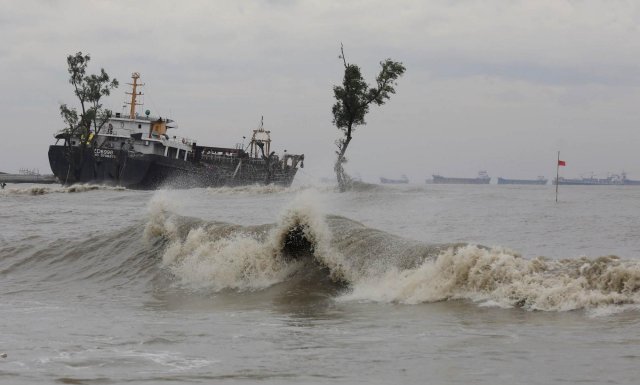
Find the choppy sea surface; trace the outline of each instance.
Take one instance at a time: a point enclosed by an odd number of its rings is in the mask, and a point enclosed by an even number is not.
[[[299,383],[390,384],[637,384],[640,373],[640,187],[627,186],[561,186],[559,203],[555,202],[553,186],[451,185],[382,186],[361,184],[353,191],[340,195],[331,185],[142,191],[96,186],[9,186],[0,192],[0,384],[60,383],[65,384]]]

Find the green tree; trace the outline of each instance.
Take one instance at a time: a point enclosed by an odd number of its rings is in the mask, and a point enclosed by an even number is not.
[[[405,73],[405,68],[401,62],[395,62],[389,59],[380,62],[381,68],[380,72],[376,78],[376,87],[371,87],[364,81],[359,67],[346,61],[342,44],[340,57],[343,61],[345,70],[342,85],[333,87],[334,96],[337,101],[332,108],[333,118],[333,124],[342,132],[343,136],[335,142],[338,148],[336,152],[337,158],[334,166],[339,190],[344,193],[351,185],[351,179],[344,170],[344,165],[347,161],[345,154],[357,125],[365,125],[365,116],[368,112],[370,104],[383,105],[395,92],[396,80]]]
[[[84,162],[87,147],[93,147],[97,144],[93,137],[99,134],[104,125],[108,122],[112,115],[112,110],[104,109],[101,101],[102,97],[110,95],[111,90],[118,87],[119,83],[116,79],[111,79],[104,69],[101,69],[99,74],[86,75],[87,67],[91,56],[79,52],[74,55],[67,56],[68,72],[70,76],[69,83],[74,87],[74,93],[80,104],[80,110],[74,107],[70,107],[66,104],[60,105],[60,113],[66,126],[62,131],[65,142],[66,153],[70,166],[70,171],[74,172],[77,181]],[[73,145],[71,138],[77,139],[77,146]]]

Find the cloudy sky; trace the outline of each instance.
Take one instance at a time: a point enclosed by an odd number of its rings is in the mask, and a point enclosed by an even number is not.
[[[338,56],[341,41],[349,62],[360,65],[367,80],[373,81],[381,60],[388,58],[403,62],[408,71],[398,82],[397,93],[386,105],[372,108],[365,126],[359,128],[349,150],[347,170],[370,181],[407,174],[416,184],[436,173],[454,176],[474,176],[481,168],[494,177],[553,177],[557,150],[567,162],[565,176],[625,171],[633,178],[640,179],[640,4],[634,1],[499,0],[401,1],[306,1],[284,0],[260,1],[0,1],[0,110],[3,124],[0,130],[0,172],[32,167],[48,173],[47,149],[55,132],[63,127],[58,111],[59,103],[75,103],[66,72],[66,55],[80,51],[91,54],[91,72],[104,68],[123,84],[108,99],[106,105],[120,112],[131,72],[139,71],[145,83],[144,108],[155,114],[173,117],[181,126],[176,134],[197,139],[198,143],[232,147],[264,118],[277,150],[307,155],[303,178],[331,177],[337,131],[331,124],[332,86],[341,82],[343,68]]]

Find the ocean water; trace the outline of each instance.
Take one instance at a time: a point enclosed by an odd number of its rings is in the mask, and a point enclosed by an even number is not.
[[[302,186],[287,188],[251,186],[238,188],[144,191],[94,186],[9,186],[0,192],[0,384],[60,383],[65,384],[299,383],[390,384],[572,384],[579,383],[638,384],[640,367],[640,188],[616,186],[563,186],[556,204],[553,186],[358,185],[355,191],[339,194],[330,185]]]

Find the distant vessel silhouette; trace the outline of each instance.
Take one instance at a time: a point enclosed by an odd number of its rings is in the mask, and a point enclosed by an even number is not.
[[[402,175],[399,179],[392,179],[381,177],[380,178],[380,182],[383,184],[405,184],[409,183],[409,180],[406,175]]]
[[[620,174],[611,174],[605,178],[598,178],[593,175],[588,177],[576,178],[569,178],[559,177],[557,181],[559,185],[592,185],[590,186],[598,185],[640,185],[640,180],[635,180],[627,179],[626,174],[624,172]],[[556,184],[556,179],[554,179],[552,184]]]
[[[508,184],[529,185],[546,185],[548,181],[549,180],[542,176],[540,176],[536,179],[508,179],[499,177],[497,183],[500,184]]]
[[[479,171],[477,178],[466,178],[446,177],[439,175],[433,175],[432,183],[437,184],[489,184],[491,179],[491,178],[486,171]],[[431,181],[427,181],[428,183]]]

